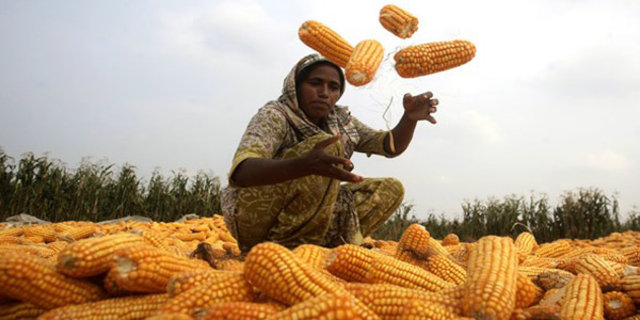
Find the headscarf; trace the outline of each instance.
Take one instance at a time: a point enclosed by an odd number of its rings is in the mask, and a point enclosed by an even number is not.
[[[296,92],[296,81],[300,71],[320,62],[327,62],[336,66],[341,78],[341,95],[344,91],[345,81],[343,72],[338,66],[324,57],[317,54],[310,54],[303,58],[294,66],[285,79],[283,85],[282,93],[278,100],[269,103],[272,104],[286,116],[287,120],[301,140],[303,140],[322,132],[327,132],[315,124],[307,117],[303,110],[299,108]],[[359,139],[358,133],[353,125],[348,125],[351,121],[348,108],[335,105],[334,109],[326,118],[326,125],[331,134],[335,135],[341,133],[341,141],[344,147],[345,158],[350,158],[356,143]]]

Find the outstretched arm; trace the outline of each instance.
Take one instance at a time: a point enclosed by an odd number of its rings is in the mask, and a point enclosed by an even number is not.
[[[408,93],[404,95],[403,104],[405,110],[403,115],[399,122],[391,131],[393,138],[394,149],[391,146],[391,140],[388,134],[384,141],[384,146],[387,152],[393,156],[397,156],[406,150],[413,137],[417,121],[426,120],[433,124],[437,123],[431,114],[437,111],[438,100],[433,98],[433,95],[430,91],[422,94],[414,96]]]
[[[289,159],[280,159],[248,158],[240,163],[232,174],[231,179],[238,186],[245,187],[274,184],[302,177],[313,174],[351,182],[361,182],[363,178],[339,167],[341,165],[348,167],[352,167],[351,161],[347,159],[330,155],[323,150],[331,144],[337,142],[340,136],[337,135],[322,141],[318,142],[310,152],[303,156]]]

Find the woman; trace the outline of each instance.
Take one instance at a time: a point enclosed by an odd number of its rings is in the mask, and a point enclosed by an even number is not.
[[[345,89],[345,77],[340,67],[315,53],[300,60],[285,79],[282,94],[277,101],[268,102],[250,121],[234,157],[229,175],[229,186],[222,192],[222,209],[228,229],[238,241],[241,251],[246,252],[255,244],[265,241],[273,241],[292,248],[305,243],[311,243],[331,247],[346,243],[358,244],[387,220],[403,201],[404,191],[402,184],[394,178],[364,178],[351,172],[353,165],[349,159],[354,151],[391,157],[401,154],[410,143],[417,121],[424,120],[435,123],[432,113],[436,112],[437,101],[430,92],[416,96],[406,94],[403,101],[405,112],[394,129],[387,131],[373,130],[350,115],[348,108],[335,105]]]

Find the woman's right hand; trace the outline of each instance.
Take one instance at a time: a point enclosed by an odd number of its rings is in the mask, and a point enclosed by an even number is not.
[[[339,141],[340,135],[337,135],[330,138],[318,142],[308,154],[302,157],[303,162],[310,175],[313,174],[350,182],[359,182],[363,181],[363,177],[352,173],[342,168],[344,167],[351,168],[353,167],[352,162],[348,159],[331,155],[325,152],[326,147]]]

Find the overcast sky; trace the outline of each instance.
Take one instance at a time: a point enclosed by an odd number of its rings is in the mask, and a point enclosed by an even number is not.
[[[437,124],[420,123],[409,149],[398,158],[354,156],[355,172],[364,176],[393,176],[403,181],[406,189],[405,203],[414,204],[416,216],[423,217],[429,212],[460,218],[462,201],[533,193],[548,195],[553,206],[562,192],[593,187],[618,198],[623,216],[640,205],[640,1],[540,0],[512,1],[502,0],[392,1],[420,18],[419,30],[409,40],[398,39],[379,25],[378,12],[388,1],[254,1],[248,0],[214,1],[56,1],[0,0],[0,148],[18,160],[26,151],[60,160],[72,169],[84,158],[137,166],[139,176],[148,177],[155,168],[167,175],[182,168],[191,176],[202,170],[222,178],[224,186],[234,151],[250,117],[266,102],[279,96],[284,77],[299,58],[313,51],[298,40],[297,31],[303,21],[313,19],[327,24],[353,45],[364,39],[378,39],[386,49],[386,58],[373,82],[363,87],[348,86],[339,104],[348,105],[353,115],[375,128],[394,127],[402,113],[402,94],[432,91],[440,101]],[[406,45],[455,39],[471,40],[477,47],[476,58],[461,67],[419,78],[402,80],[393,70],[393,53]],[[383,112],[393,97],[386,123]]]

